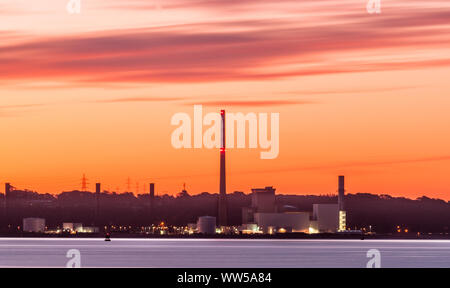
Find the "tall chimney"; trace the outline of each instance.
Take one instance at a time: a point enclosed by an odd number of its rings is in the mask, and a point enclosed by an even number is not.
[[[95,195],[96,201],[96,207],[95,218],[96,224],[99,228],[100,230],[100,199],[101,187],[101,183],[96,183],[96,191]]]
[[[150,191],[148,207],[149,208],[148,213],[148,219],[150,225],[153,221],[153,217],[155,213],[155,183],[150,183]]]
[[[226,188],[226,180],[225,157],[225,152],[226,144],[225,146],[226,141],[225,136],[225,110],[221,110],[220,114],[221,114],[221,136],[220,159],[220,187],[218,211],[218,222],[219,226],[227,226],[227,209]]]
[[[10,195],[11,190],[11,186],[10,183],[5,183],[5,198],[8,198]]]
[[[149,200],[149,216],[150,222],[154,213],[154,206],[155,188],[155,183],[150,183],[149,188],[150,186],[149,197],[150,195]]]
[[[10,183],[5,183],[5,193],[4,208],[5,218],[8,225],[9,223],[9,206],[11,187]]]
[[[150,183],[150,200],[152,201],[154,198],[154,191],[155,185],[154,183]]]
[[[338,177],[339,181],[338,195],[338,199],[339,209],[341,211],[345,211],[344,198],[345,189],[344,186],[344,176],[340,176]]]

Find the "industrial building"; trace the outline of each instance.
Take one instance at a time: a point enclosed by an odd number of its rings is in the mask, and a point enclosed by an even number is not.
[[[311,231],[316,231],[316,233],[333,233],[338,231],[339,225],[339,204],[313,204],[313,214],[311,220],[315,222],[311,227]]]
[[[24,218],[23,221],[23,232],[28,232],[41,233],[45,231],[45,219],[41,218]]]
[[[316,233],[334,233],[346,230],[346,213],[344,205],[344,176],[339,176],[338,203],[334,204],[313,204],[313,209],[312,213],[299,211],[279,213],[276,203],[275,190],[272,186],[262,188],[252,189],[252,202],[250,207],[244,207],[242,210],[242,221],[241,232],[250,233],[255,232],[269,233],[300,232],[313,234]],[[248,229],[252,224],[256,224],[257,228]]]
[[[277,232],[301,232],[308,233],[310,224],[310,212],[292,212],[290,213],[255,213],[254,215],[255,221],[264,234],[265,233],[271,234]]]
[[[252,223],[256,221],[254,217],[255,213],[272,213],[272,214],[277,212],[275,197],[275,189],[271,186],[267,186],[269,187],[252,189],[252,196],[251,207],[244,207],[242,210],[242,215],[243,223]]]
[[[82,230],[83,228],[83,227],[82,223],[76,223],[66,222],[62,224],[63,227],[63,231],[68,232],[78,232]]]
[[[252,189],[252,207],[254,207],[255,208],[257,213],[274,213],[276,212],[275,189],[271,186],[260,189]]]
[[[91,227],[93,226],[86,227],[81,223],[64,222],[62,226],[63,226],[62,232],[73,233],[97,233],[99,232],[99,228],[97,227]]]

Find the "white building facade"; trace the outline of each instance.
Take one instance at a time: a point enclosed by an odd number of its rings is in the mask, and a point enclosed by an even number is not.
[[[24,218],[23,221],[23,232],[28,232],[41,233],[45,231],[45,219],[41,218]]]

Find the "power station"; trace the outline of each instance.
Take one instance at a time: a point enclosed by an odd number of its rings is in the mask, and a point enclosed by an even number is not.
[[[313,234],[320,233],[331,233],[342,232],[349,233],[346,229],[346,214],[344,202],[345,193],[344,182],[344,176],[338,176],[338,198],[337,203],[323,203],[313,204],[313,211],[300,211],[291,205],[278,206],[276,202],[275,190],[272,186],[256,189],[252,189],[252,200],[251,207],[246,207],[242,208],[242,224],[240,231],[247,234],[262,233],[266,233],[271,234],[279,232],[297,232]]]

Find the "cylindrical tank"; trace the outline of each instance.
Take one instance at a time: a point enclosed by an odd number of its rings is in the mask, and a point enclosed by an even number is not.
[[[216,228],[216,217],[208,216],[202,216],[201,218],[200,216],[197,222],[197,227],[198,233],[207,234],[215,234]]]

